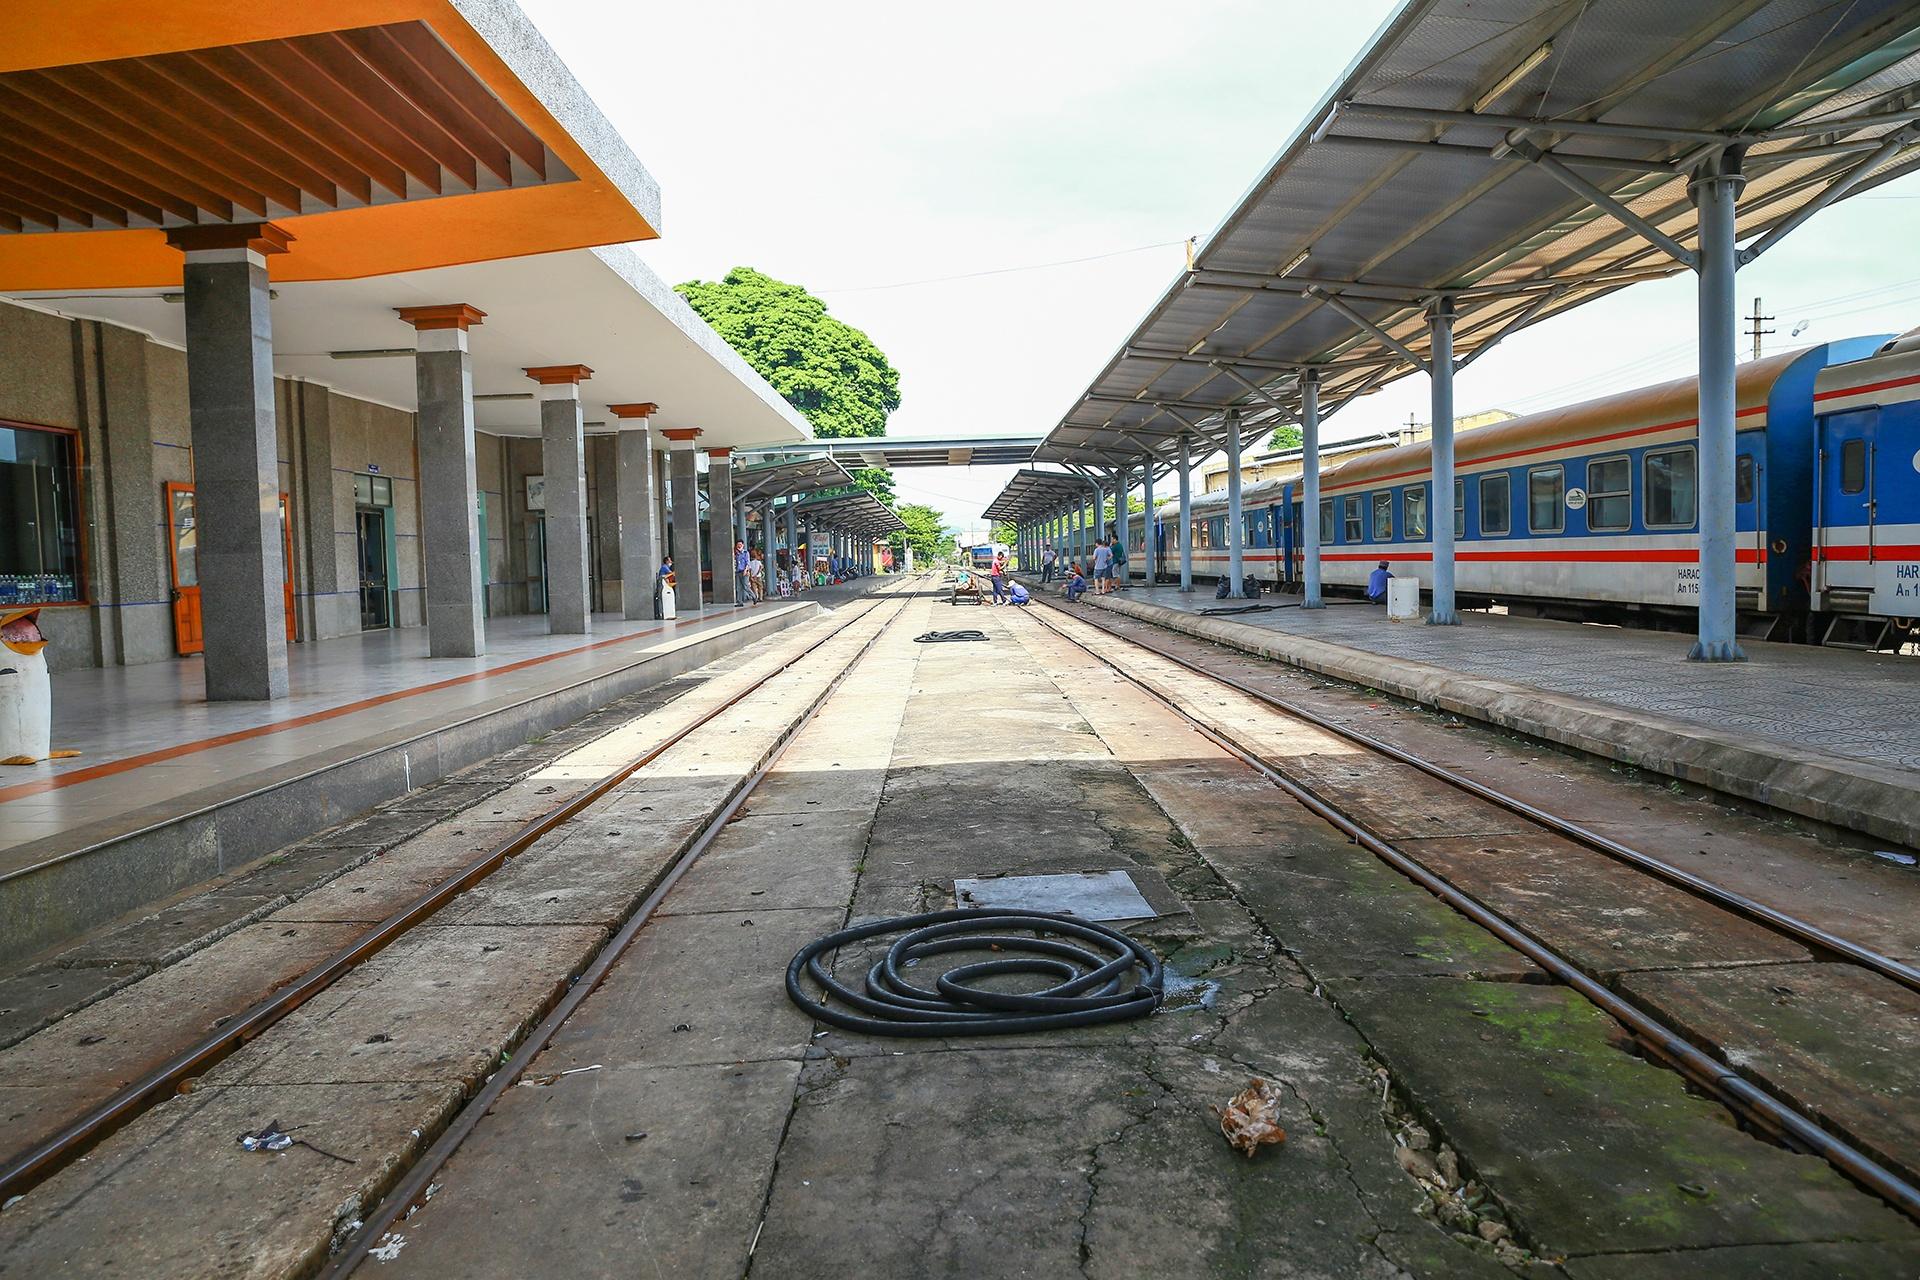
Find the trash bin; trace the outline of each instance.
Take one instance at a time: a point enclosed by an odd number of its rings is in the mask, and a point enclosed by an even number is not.
[[[1416,620],[1420,614],[1420,579],[1412,577],[1395,577],[1387,582],[1387,611],[1390,621]]]

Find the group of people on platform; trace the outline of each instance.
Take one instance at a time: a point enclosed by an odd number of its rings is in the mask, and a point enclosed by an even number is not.
[[[737,605],[762,604],[771,593],[781,598],[789,598],[813,586],[825,586],[850,580],[860,574],[851,557],[834,555],[821,556],[816,573],[796,572],[785,549],[777,549],[770,583],[768,566],[761,547],[749,548],[743,541],[736,541],[733,554]],[[672,555],[663,556],[657,575],[659,591],[671,591],[677,582]]]
[[[1041,553],[1042,583],[1052,582],[1057,575],[1064,581],[1067,599],[1074,602],[1090,590],[1097,595],[1111,594],[1125,574],[1126,559],[1124,545],[1110,527],[1108,534],[1096,540],[1090,556],[1090,566],[1083,567],[1078,561],[1063,561],[1051,545],[1043,547]]]

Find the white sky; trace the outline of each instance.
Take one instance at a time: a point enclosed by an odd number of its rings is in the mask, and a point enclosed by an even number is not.
[[[520,1],[663,187],[663,237],[639,250],[670,283],[749,265],[820,293],[834,314],[866,330],[900,370],[903,402],[888,427],[891,435],[1042,434],[1058,421],[1183,266],[1182,240],[1210,232],[1394,7],[1388,0],[1222,0],[1176,5],[1125,0],[988,0],[962,7],[842,0],[644,5],[603,0]],[[1780,345],[1799,321],[1812,321],[1796,344],[1920,325],[1920,174],[1827,210],[1739,276],[1742,310],[1763,295]],[[1457,378],[1458,412],[1494,407],[1525,412],[1687,374],[1695,354],[1692,278],[1638,286],[1512,337]],[[1008,468],[898,470],[900,498],[931,503],[964,530],[1005,483]],[[1428,416],[1426,378],[1413,375],[1355,404],[1325,425],[1333,440]],[[970,279],[887,287],[974,272],[999,272]],[[1102,255],[1075,265],[1005,270]]]

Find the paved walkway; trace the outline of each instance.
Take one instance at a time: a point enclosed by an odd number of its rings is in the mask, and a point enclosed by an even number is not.
[[[1683,635],[1468,612],[1458,629],[1391,623],[1380,609],[1358,604],[1336,604],[1316,612],[1293,607],[1235,616],[1231,620],[1348,647],[1377,656],[1421,661],[1478,677],[1497,679],[1698,724],[1718,732],[1761,736],[1778,742],[1900,769],[1920,770],[1920,660],[1803,646],[1747,642],[1745,664],[1697,664],[1685,660],[1689,640]],[[1247,603],[1214,600],[1210,590],[1183,595],[1174,587],[1135,587],[1116,594],[1122,599],[1192,612]],[[1266,597],[1266,602],[1284,602],[1295,597]]]

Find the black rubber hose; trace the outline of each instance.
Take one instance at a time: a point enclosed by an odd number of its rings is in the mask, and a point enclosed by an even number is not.
[[[983,631],[976,629],[959,629],[955,630],[936,630],[927,632],[915,637],[915,643],[928,643],[989,641],[989,637]]]
[[[1023,1033],[1120,1021],[1149,1015],[1164,1000],[1162,963],[1149,949],[1118,931],[1099,924],[1047,912],[959,909],[881,920],[832,933],[803,947],[787,966],[786,987],[791,1000],[812,1018],[842,1029],[874,1035],[927,1038]],[[821,958],[843,946],[892,933],[902,934],[868,971],[861,991],[835,980]],[[986,953],[995,957],[945,970],[930,989],[910,983],[902,972],[924,957],[963,951]],[[1054,985],[1030,992],[999,991],[974,985],[976,979],[1014,973],[1041,974],[1062,979]],[[804,987],[803,974],[819,986],[826,998],[815,998]]]

